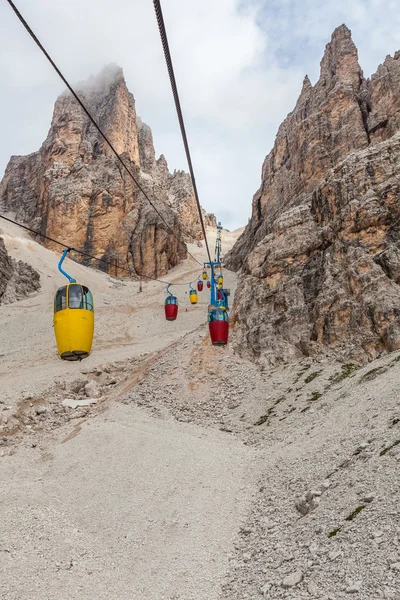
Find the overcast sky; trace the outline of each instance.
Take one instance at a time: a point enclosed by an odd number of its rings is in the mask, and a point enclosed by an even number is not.
[[[162,5],[192,156],[201,203],[207,210],[215,212],[225,227],[231,229],[244,225],[250,215],[252,195],[259,186],[262,162],[272,147],[279,124],[295,105],[305,73],[315,83],[318,77],[320,60],[334,28],[345,22],[350,29],[359,51],[359,59],[365,75],[369,76],[387,56],[400,48],[400,13],[397,0],[211,0],[163,0]],[[135,95],[137,112],[152,129],[157,155],[164,153],[171,170],[187,168],[158,32],[152,0],[14,0],[17,6],[70,82],[81,81],[98,72],[108,63],[116,63],[123,68],[129,89]],[[65,87],[23,28],[5,0],[0,0],[0,178],[10,156],[30,153],[38,149],[45,138],[50,124],[55,99]]]

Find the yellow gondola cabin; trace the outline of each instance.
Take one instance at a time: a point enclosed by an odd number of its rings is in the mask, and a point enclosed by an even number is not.
[[[59,356],[63,359],[73,361],[82,359],[86,357],[90,354],[93,340],[94,328],[94,308],[93,295],[87,287],[78,283],[61,268],[69,249],[65,249],[63,253],[58,265],[59,271],[71,282],[65,286],[59,288],[56,293],[54,301],[54,317],[53,321],[54,329]]]
[[[80,360],[90,355],[93,340],[94,328],[94,313],[93,296],[89,289],[85,286],[76,283],[72,283],[58,289],[54,302],[54,328],[58,351],[60,357],[65,360]]]
[[[197,292],[196,290],[190,290],[189,295],[190,303],[193,304],[197,304],[198,297]]]

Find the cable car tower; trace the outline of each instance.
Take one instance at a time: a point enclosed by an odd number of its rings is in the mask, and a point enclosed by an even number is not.
[[[211,339],[213,345],[226,345],[228,341],[229,329],[228,302],[229,290],[223,289],[223,280],[221,258],[221,237],[222,225],[218,221],[215,249],[215,260],[203,264],[211,269],[210,284],[210,303],[208,316],[209,328]],[[220,269],[219,274],[215,274],[218,268]]]
[[[210,295],[211,293],[210,301],[210,305],[214,306],[218,304],[217,291],[217,279],[215,271],[216,267],[221,269],[220,255],[221,257],[221,233],[222,227],[221,222],[218,222],[217,228],[217,232],[215,248],[215,260],[210,262],[204,262],[205,267],[209,267],[211,270],[210,283],[211,281]]]
[[[222,227],[221,222],[218,222],[217,227],[217,233],[215,249],[215,262],[220,263],[221,257],[221,235]]]
[[[223,281],[221,257],[222,246],[221,241],[221,237],[222,227],[221,222],[218,222],[217,229],[217,233],[215,247],[215,260],[211,262],[206,262],[203,264],[211,269],[211,275],[210,279],[211,283],[210,295],[211,293],[210,304],[214,306],[223,306],[229,311],[228,301],[228,297],[230,294],[229,290],[223,288]],[[216,269],[220,269],[218,276],[216,273]]]

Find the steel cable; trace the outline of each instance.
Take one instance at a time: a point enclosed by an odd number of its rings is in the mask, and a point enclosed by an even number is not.
[[[172,61],[163,16],[160,0],[153,0],[157,20],[165,58],[170,81],[176,109],[184,146],[191,178],[196,201],[206,246],[209,262],[212,263],[207,239],[202,212],[197,189],[187,137],[182,112]]]
[[[104,259],[98,258],[84,251],[74,248],[46,235],[39,232],[27,226],[17,222],[10,218],[0,214],[0,218],[21,228],[33,234],[43,238],[61,246],[62,247],[86,257],[112,267],[128,273],[132,276],[132,271],[124,267],[112,263]],[[162,283],[166,285],[174,286],[189,285],[197,280],[197,278],[190,282],[186,283],[171,283],[146,275],[138,275],[135,270],[136,276]]]

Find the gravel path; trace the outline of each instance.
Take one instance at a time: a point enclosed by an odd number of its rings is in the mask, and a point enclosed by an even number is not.
[[[1,490],[2,528],[0,575],[2,598],[9,600],[58,598],[65,600],[147,599],[176,598],[199,600],[218,598],[218,585],[227,567],[227,554],[248,506],[254,481],[254,452],[220,432],[205,431],[195,426],[149,417],[143,409],[119,405],[93,420],[84,422],[77,436],[61,440],[44,449],[24,450],[1,462],[1,477],[8,485]]]

